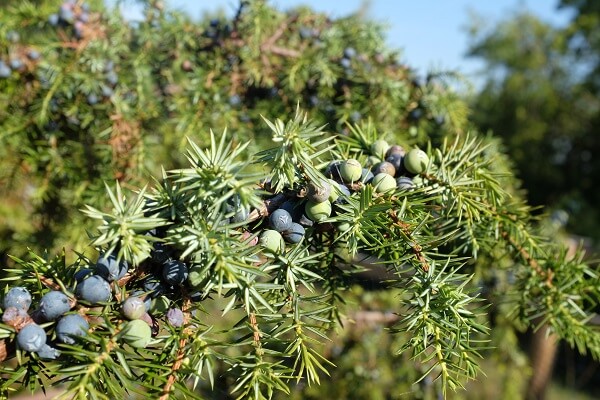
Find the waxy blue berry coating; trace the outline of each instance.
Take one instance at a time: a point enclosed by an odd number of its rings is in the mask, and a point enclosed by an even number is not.
[[[3,306],[5,310],[10,307],[13,307],[27,311],[31,304],[32,300],[31,295],[27,289],[23,287],[13,287],[8,291],[4,297]]]
[[[102,277],[98,275],[92,275],[85,279],[76,286],[76,296],[80,299],[84,300],[90,303],[95,304],[106,302],[110,300],[112,295],[109,283]]]
[[[52,321],[57,319],[70,310],[71,307],[69,299],[65,294],[59,291],[52,291],[45,294],[41,299],[39,305],[39,309],[42,316],[48,321]]]
[[[59,341],[66,344],[75,344],[75,340],[74,337],[78,337],[85,336],[89,328],[89,324],[85,318],[79,314],[69,314],[62,317],[58,322],[56,328],[56,334]]]
[[[17,342],[20,348],[26,351],[33,352],[40,350],[46,342],[46,334],[43,328],[38,325],[34,323],[30,323],[21,329],[17,335]]]
[[[293,222],[292,217],[289,212],[281,208],[276,210],[270,215],[269,220],[270,226],[275,230],[281,233],[287,230],[289,230]]]

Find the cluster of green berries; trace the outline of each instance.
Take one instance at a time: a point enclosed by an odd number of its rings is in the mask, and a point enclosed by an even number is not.
[[[301,241],[308,229],[312,229],[314,225],[327,222],[329,218],[336,215],[336,205],[344,202],[347,197],[360,190],[366,185],[372,185],[375,194],[380,195],[409,190],[414,187],[413,178],[427,169],[429,162],[426,152],[416,148],[406,152],[401,146],[395,145],[391,146],[384,140],[377,140],[370,147],[371,154],[366,163],[372,168],[364,167],[357,159],[339,160],[331,162],[323,173],[328,178],[320,182],[309,182],[299,191],[291,192],[278,208],[269,215],[267,227],[260,233],[259,240],[260,245],[272,253],[282,253],[286,243],[297,243]]]

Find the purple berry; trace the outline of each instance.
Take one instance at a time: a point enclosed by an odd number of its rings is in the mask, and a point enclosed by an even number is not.
[[[31,352],[39,351],[43,346],[46,342],[46,334],[43,328],[38,325],[34,323],[30,323],[21,329],[17,335],[17,342],[20,348],[26,351]]]
[[[85,318],[79,314],[70,314],[62,317],[58,322],[56,328],[56,334],[59,341],[66,344],[75,344],[75,340],[74,337],[78,337],[85,336],[89,328],[89,324]]]
[[[76,286],[76,294],[79,299],[86,301],[92,304],[96,304],[110,301],[112,295],[110,285],[105,279],[98,275],[92,275],[85,279]]]
[[[70,310],[71,307],[69,299],[65,294],[59,291],[50,291],[43,296],[40,301],[40,312],[43,317],[48,321],[52,321],[57,319]]]
[[[285,210],[281,209],[277,209],[270,215],[269,220],[270,226],[275,230],[281,233],[282,232],[289,230],[292,224],[292,218],[289,212]]]
[[[7,293],[4,297],[3,307],[5,310],[10,307],[13,307],[27,311],[31,304],[32,300],[31,295],[27,289],[23,287],[12,287]]]
[[[184,315],[181,309],[177,308],[172,308],[167,311],[167,312],[166,316],[168,321],[172,326],[177,327],[181,327],[184,323]]]

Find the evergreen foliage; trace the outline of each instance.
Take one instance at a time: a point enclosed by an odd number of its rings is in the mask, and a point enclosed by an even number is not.
[[[509,352],[499,344],[518,329],[545,324],[569,344],[597,358],[600,354],[600,334],[589,322],[598,300],[600,288],[596,265],[587,263],[580,251],[573,258],[544,229],[521,196],[510,163],[497,139],[473,132],[466,123],[466,107],[450,89],[446,75],[432,75],[423,83],[383,45],[382,28],[355,15],[334,20],[304,8],[282,13],[262,1],[242,2],[232,21],[224,18],[195,22],[154,2],[146,3],[146,20],[133,25],[100,4],[44,2],[39,6],[19,0],[1,9],[0,39],[8,59],[35,50],[40,52],[0,81],[2,159],[0,169],[5,186],[3,247],[11,254],[2,283],[3,309],[0,333],[0,397],[21,389],[61,388],[60,398],[116,399],[136,395],[154,398],[281,398],[311,394],[321,386],[337,398],[382,398],[410,392],[414,398],[448,394],[480,376],[482,358]],[[410,164],[401,153],[390,187],[369,176],[392,151],[412,154]],[[69,304],[53,318],[45,318],[39,303],[50,292],[66,296]],[[371,371],[353,362],[355,349],[372,348]],[[376,311],[375,323],[390,329],[374,334],[364,305]],[[371,273],[379,290],[367,293],[361,276]],[[349,328],[353,322],[367,333],[345,340]],[[270,219],[277,209],[286,220],[288,213],[294,224]],[[16,286],[24,301],[4,296]],[[332,385],[327,375],[350,371]],[[519,361],[513,350],[505,363]]]

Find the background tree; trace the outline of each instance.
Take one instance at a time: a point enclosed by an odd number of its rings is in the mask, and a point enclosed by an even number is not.
[[[543,319],[552,333],[584,352],[600,355],[600,335],[588,320],[598,300],[597,268],[550,239],[557,231],[540,224],[519,194],[510,161],[493,135],[479,136],[467,122],[467,107],[447,85],[453,74],[430,75],[425,81],[397,61],[398,53],[384,47],[382,26],[354,15],[334,20],[304,7],[283,13],[263,1],[243,2],[233,18],[218,16],[197,21],[166,9],[161,2],[145,2],[145,20],[132,25],[99,2],[18,2],[2,9],[0,31],[4,77],[0,79],[1,168],[5,200],[3,246],[12,257],[5,263],[0,341],[0,393],[59,384],[69,397],[123,398],[128,392],[159,397],[317,397],[317,382],[334,398],[385,398],[408,393],[418,399],[443,395],[475,378],[481,368],[493,370],[508,397],[521,392],[526,362],[516,343],[516,333]],[[280,227],[282,210],[294,214],[295,227]],[[330,342],[325,339],[355,321],[360,323]],[[325,372],[336,374],[335,385],[326,385]],[[323,181],[334,189],[323,202]],[[507,368],[498,374],[494,358]],[[370,282],[360,278],[359,272],[369,272]],[[491,363],[479,365],[480,354]]]
[[[481,58],[486,64],[486,73],[483,87],[472,100],[474,123],[482,130],[490,130],[502,138],[521,178],[529,200],[533,205],[544,205],[565,210],[572,216],[567,226],[570,232],[598,239],[600,234],[597,228],[600,215],[597,208],[599,191],[595,182],[598,170],[597,153],[599,142],[595,130],[600,109],[597,93],[592,84],[596,61],[590,56],[583,57],[581,38],[586,30],[578,21],[586,18],[578,16],[568,28],[560,29],[542,21],[530,13],[517,13],[493,26],[484,28],[475,21],[470,30],[471,42],[469,56]],[[589,11],[582,7],[583,14]]]

